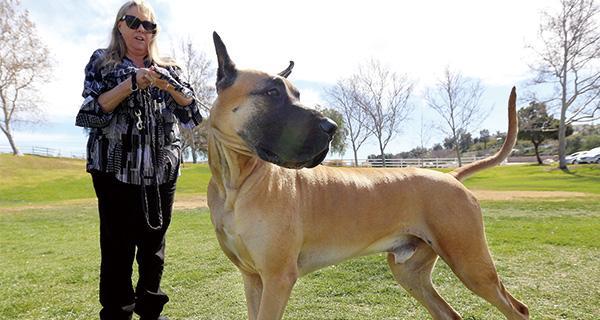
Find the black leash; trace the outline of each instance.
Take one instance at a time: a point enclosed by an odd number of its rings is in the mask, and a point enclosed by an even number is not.
[[[148,229],[154,231],[161,230],[163,226],[162,206],[157,171],[158,169],[156,155],[158,151],[158,146],[152,134],[148,134],[150,149],[153,154],[151,155],[152,159],[154,185],[156,189],[156,206],[155,206],[158,222],[156,226],[152,225],[150,218],[150,209],[148,201],[148,192],[146,184],[145,171],[145,163],[146,145],[145,141],[140,140],[141,150],[141,195],[142,211],[144,214],[146,225]],[[144,110],[137,108],[133,111],[137,118],[136,126],[139,131],[150,130],[150,121],[148,115],[151,110],[148,110],[148,105],[154,105],[155,102],[148,89],[144,89],[139,91],[140,97],[140,104],[144,106]],[[142,120],[142,115],[144,116]]]

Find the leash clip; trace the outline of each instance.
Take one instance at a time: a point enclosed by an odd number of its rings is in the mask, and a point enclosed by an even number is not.
[[[140,131],[144,129],[144,125],[142,120],[141,117],[141,110],[137,109],[133,111],[136,117],[137,117],[136,128]]]

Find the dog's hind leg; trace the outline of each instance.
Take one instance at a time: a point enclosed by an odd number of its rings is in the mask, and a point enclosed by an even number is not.
[[[505,288],[498,276],[493,263],[486,248],[486,252],[475,258],[469,257],[457,257],[451,256],[445,259],[448,264],[461,281],[472,291],[492,304],[505,315],[507,319],[514,320],[522,320],[529,319],[529,314],[527,306],[514,298]]]
[[[437,255],[426,243],[419,239],[415,238],[412,242],[408,252],[399,252],[393,251],[388,254],[387,260],[396,281],[404,288],[427,309],[434,319],[461,319],[460,315],[450,306],[446,302],[438,293],[433,286],[431,279],[431,272],[437,260]]]
[[[522,320],[529,319],[529,312],[527,306],[514,298],[505,288],[499,278],[488,248],[483,230],[482,221],[463,219],[455,224],[454,233],[436,233],[437,238],[433,245],[438,255],[442,257],[457,276],[471,291],[488,301],[504,314],[507,319],[514,320]],[[454,222],[447,221],[446,227]]]
[[[260,304],[262,293],[262,281],[261,277],[257,274],[253,274],[247,273],[242,271],[246,300],[248,311],[248,320],[256,320],[258,316]]]

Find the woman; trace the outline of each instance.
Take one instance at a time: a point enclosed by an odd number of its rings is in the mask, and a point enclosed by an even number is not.
[[[117,13],[109,47],[95,51],[85,69],[84,100],[76,119],[76,125],[90,129],[87,151],[87,171],[91,173],[99,207],[101,260],[100,287],[101,319],[131,319],[134,310],[143,320],[168,318],[160,315],[164,305],[169,299],[160,287],[164,262],[165,234],[170,222],[176,182],[181,158],[181,146],[177,122],[188,128],[198,125],[202,119],[191,87],[179,79],[180,70],[171,60],[159,57],[156,42],[159,29],[152,8],[142,0],[126,2]],[[134,256],[138,262],[139,278],[134,291],[131,280]]]

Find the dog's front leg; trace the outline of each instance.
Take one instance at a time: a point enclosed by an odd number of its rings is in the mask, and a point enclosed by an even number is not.
[[[263,284],[263,288],[258,317],[258,320],[278,320],[282,319],[285,308],[293,287],[298,277],[298,272],[295,270],[291,271],[273,274],[268,274],[262,275]]]
[[[253,274],[242,271],[243,278],[244,282],[245,293],[247,306],[248,310],[248,320],[256,320],[258,316],[262,293],[263,286],[261,277],[257,274]]]

